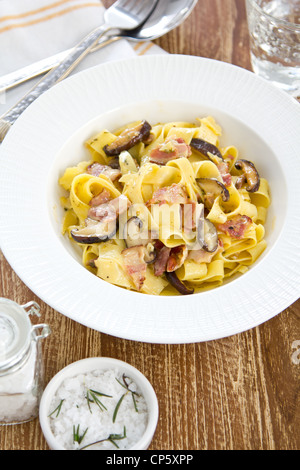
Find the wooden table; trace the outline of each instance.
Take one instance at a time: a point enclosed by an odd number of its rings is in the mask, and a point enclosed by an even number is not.
[[[22,304],[34,299],[41,305],[43,321],[51,326],[53,334],[44,341],[46,383],[63,367],[74,361],[91,356],[108,356],[125,360],[140,369],[153,384],[158,396],[160,411],[158,426],[150,450],[296,450],[300,447],[299,429],[300,419],[299,396],[300,346],[300,300],[272,320],[247,332],[219,340],[204,343],[183,345],[165,345],[147,344],[115,338],[87,328],[63,316],[45,304],[24,285],[8,264],[0,254],[0,296],[12,299]],[[207,57],[235,64],[250,70],[248,33],[243,0],[199,0],[194,11],[184,24],[155,42],[169,52]],[[27,424],[0,428],[0,450],[48,450],[38,419]],[[113,2],[105,1],[106,6]]]

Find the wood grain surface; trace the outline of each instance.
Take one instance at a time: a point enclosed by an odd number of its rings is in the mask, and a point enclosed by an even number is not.
[[[158,396],[160,412],[159,422],[150,450],[298,450],[300,445],[299,430],[300,419],[299,396],[300,346],[300,300],[266,323],[241,334],[211,342],[182,345],[167,345],[147,344],[125,340],[105,335],[85,327],[61,315],[45,304],[28,289],[13,271],[4,258],[0,254],[0,296],[9,298],[19,303],[35,300],[41,305],[43,321],[51,325],[52,335],[43,342],[45,363],[46,383],[62,368],[74,361],[91,356],[109,356],[127,361],[144,373],[153,385]],[[168,52],[213,58],[250,69],[248,32],[246,22],[244,0],[199,0],[195,10],[185,23],[155,42]],[[0,450],[48,450],[38,419],[23,425],[0,427]],[[103,1],[106,6],[113,2]]]

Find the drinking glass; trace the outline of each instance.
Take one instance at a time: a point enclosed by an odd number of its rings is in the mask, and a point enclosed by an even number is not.
[[[272,82],[277,86],[290,94],[296,98],[300,98],[300,0],[246,0],[247,15],[250,38],[250,52],[253,71],[260,76]]]

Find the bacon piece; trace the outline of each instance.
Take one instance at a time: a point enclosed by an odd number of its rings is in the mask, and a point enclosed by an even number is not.
[[[118,216],[122,214],[127,210],[130,205],[130,201],[128,200],[126,196],[122,195],[110,201],[96,206],[92,206],[88,213],[88,217],[95,220],[108,222],[114,220],[116,220]]]
[[[179,184],[174,183],[172,186],[161,188],[154,192],[152,198],[148,201],[146,205],[157,204],[176,204],[174,203],[182,204],[186,204],[189,200],[187,192],[184,186]]]
[[[213,257],[214,255],[215,257],[215,251],[214,253],[210,253],[203,249],[198,249],[200,250],[193,250],[189,253],[188,258],[189,259],[194,261],[197,263],[210,263]]]
[[[95,162],[87,167],[87,173],[97,177],[102,174],[108,177],[112,182],[119,178],[122,174],[120,170],[111,168],[111,167],[107,165],[103,165],[99,163]]]
[[[187,232],[188,233],[195,229],[197,225],[196,220],[196,215],[197,203],[192,201],[191,202],[182,206],[183,227],[183,231]]]
[[[165,271],[166,271],[168,259],[171,251],[171,249],[167,247],[161,242],[158,239],[155,243],[155,249],[157,254],[156,259],[154,263],[154,272],[155,276],[159,277],[162,276]]]
[[[146,274],[147,264],[145,261],[146,248],[141,245],[122,250],[122,254],[126,271],[131,278],[136,288],[136,289],[140,291],[143,285],[146,278]]]
[[[171,248],[166,247],[163,243],[158,240],[155,244],[155,249],[157,254],[156,259],[154,265],[154,273],[157,277],[161,276],[166,272],[173,272],[181,267],[188,255],[188,250],[185,245],[181,245],[177,247]]]
[[[232,177],[229,171],[229,166],[227,162],[223,161],[217,165],[218,170],[219,170],[223,180],[224,184],[226,187],[230,186],[232,181]]]
[[[107,189],[103,189],[98,195],[93,197],[89,203],[90,206],[93,207],[98,206],[102,204],[104,204],[110,201],[112,198],[108,190]]]
[[[185,143],[184,139],[180,138],[168,138],[165,142],[161,144],[150,152],[150,162],[153,163],[164,165],[169,161],[180,158],[188,158],[192,155],[191,147]]]
[[[222,252],[224,248],[223,249],[223,244],[220,239],[219,241],[219,245],[218,249],[214,252],[209,252],[205,250],[202,248],[198,250],[191,250],[188,255],[188,259],[195,261],[197,263],[210,263],[213,257],[218,253]]]
[[[217,227],[218,229],[233,238],[239,239],[243,238],[245,232],[252,223],[252,219],[245,215],[237,215],[232,219],[223,224],[219,224]]]
[[[153,149],[150,154],[150,162],[153,163],[157,164],[164,165],[170,161],[178,158],[178,155],[175,150],[168,151],[162,150],[158,147],[158,148]]]
[[[180,268],[182,266],[188,255],[188,250],[186,246],[187,245],[180,245],[182,246],[175,247],[171,249],[170,255],[167,262],[167,267],[166,271],[169,272],[173,272]]]

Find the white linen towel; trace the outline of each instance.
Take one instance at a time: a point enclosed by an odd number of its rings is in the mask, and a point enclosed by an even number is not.
[[[100,0],[0,0],[0,77],[74,46],[91,31],[103,22],[103,15],[105,10]],[[162,49],[150,42],[138,43],[131,43],[126,40],[120,40],[89,55],[78,65],[73,74],[79,71],[101,63],[130,57],[138,55],[164,53]],[[8,91],[0,94],[0,116],[20,99],[35,83],[35,79]]]

